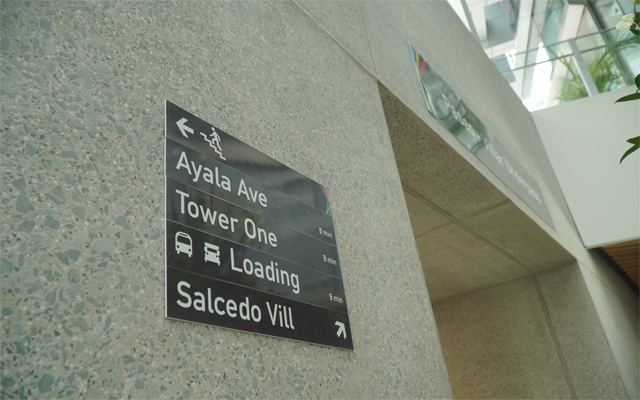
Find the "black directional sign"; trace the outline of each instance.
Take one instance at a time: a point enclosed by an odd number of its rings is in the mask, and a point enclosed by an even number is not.
[[[171,103],[165,101],[166,253],[166,317],[352,350],[353,345],[329,199],[324,187]]]
[[[179,144],[171,139],[167,139],[167,176],[211,195],[239,206],[254,213],[282,223],[310,236],[334,245],[336,241],[333,232],[333,224],[331,215],[303,203],[283,193],[268,186],[257,180],[187,147]]]

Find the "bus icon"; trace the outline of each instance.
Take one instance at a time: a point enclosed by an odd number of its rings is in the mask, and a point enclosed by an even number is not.
[[[184,253],[191,257],[192,255],[192,239],[188,234],[178,231],[175,236],[175,249],[178,254]]]

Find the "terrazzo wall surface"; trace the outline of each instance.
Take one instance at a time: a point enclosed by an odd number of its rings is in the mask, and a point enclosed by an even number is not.
[[[2,397],[42,398],[246,398],[451,398],[451,390],[381,106],[376,81],[366,66],[368,51],[349,52],[291,2],[185,2],[88,1],[50,2],[2,1],[1,8],[2,191],[1,208]],[[164,319],[164,254],[163,101],[167,99],[329,188],[355,349],[353,352]]]
[[[638,299],[584,249],[530,116],[444,1],[317,1],[247,2],[199,1],[101,1],[1,1],[0,6],[1,194],[0,217],[1,385],[3,397],[63,398],[243,398],[444,398],[453,396],[414,240],[378,88],[384,87],[505,196],[501,207],[526,214],[576,259],[599,318],[582,302],[575,306],[589,311],[591,326],[601,322],[608,346],[596,326],[591,337],[600,346],[595,353],[582,353],[571,345],[573,327],[562,325],[567,308],[549,306],[545,316],[564,333],[567,365],[576,360],[576,386],[594,370],[579,361],[600,353],[612,354],[630,399],[638,395]],[[164,319],[164,216],[163,103],[165,98],[329,188],[355,351],[347,351]],[[406,42],[410,41],[539,182],[556,227],[550,228],[427,113]],[[541,273],[538,287],[575,293],[573,300],[587,301],[583,286],[571,286],[578,270],[574,267],[548,276],[571,279],[559,287]],[[498,288],[476,307],[490,317],[502,315],[485,303],[500,297]],[[450,324],[455,332],[457,326],[485,331],[482,325]],[[442,305],[465,304],[472,298],[465,296]],[[443,223],[432,215],[428,224]],[[537,297],[555,298],[549,291]]]

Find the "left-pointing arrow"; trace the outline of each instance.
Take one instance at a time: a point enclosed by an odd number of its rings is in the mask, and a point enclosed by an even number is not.
[[[337,336],[340,337],[342,333],[344,339],[346,339],[346,332],[344,323],[336,321],[335,325],[338,326]]]
[[[187,132],[191,134],[193,134],[193,129],[187,126],[186,123],[188,120],[185,118],[181,118],[180,120],[176,122],[177,125],[181,132],[184,137],[188,138]]]

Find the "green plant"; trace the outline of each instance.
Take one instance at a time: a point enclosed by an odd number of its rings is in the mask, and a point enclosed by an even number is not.
[[[607,46],[606,50],[599,55],[597,59],[590,63],[588,67],[590,73],[599,92],[605,92],[611,89],[611,86],[622,80],[622,76],[616,66],[615,55],[621,50],[630,46],[640,44],[640,12],[636,12],[635,8],[640,4],[640,0],[635,0],[634,9],[634,14],[628,14],[623,16],[621,21],[617,24],[616,28],[621,31],[629,31],[634,35],[632,38],[616,42],[615,44]],[[581,78],[574,70],[569,60],[565,57],[559,57],[551,51],[552,54],[567,68],[568,76],[564,79],[562,87],[556,98],[562,101],[569,101],[588,96],[588,94]],[[640,74],[635,77],[636,92],[630,95],[625,96],[619,99],[614,103],[640,100]],[[620,160],[620,163],[631,154],[640,149],[640,135],[629,139],[626,141],[632,145],[623,155]]]
[[[634,14],[628,14],[622,17],[622,19],[615,28],[619,30],[624,30],[628,29],[633,35],[640,36],[640,30],[638,29],[640,26],[640,12],[636,12],[636,7],[640,4],[640,0],[635,0],[634,5]],[[635,84],[637,89],[635,93],[630,95],[624,96],[613,103],[640,100],[640,73],[635,78]],[[640,149],[640,135],[627,140],[627,143],[632,144],[632,147],[627,150],[620,159],[620,164],[628,156],[639,149]]]
[[[616,65],[616,54],[624,49],[634,45],[640,44],[640,39],[632,38],[616,42],[608,46],[603,50],[599,50],[600,53],[597,58],[588,65],[589,72],[592,77],[597,88],[600,93],[608,91],[612,89],[624,79]],[[562,87],[557,95],[557,99],[566,102],[589,96],[582,79],[572,66],[570,60],[565,57],[557,59],[566,67],[568,73],[563,82]]]
[[[629,101],[640,100],[640,73],[635,78],[635,82],[637,89],[635,93],[625,96],[617,100],[614,104],[620,102],[625,102]],[[640,149],[640,136],[636,136],[627,140],[628,143],[632,144],[632,147],[627,150],[620,159],[620,164],[628,156],[639,149]]]

